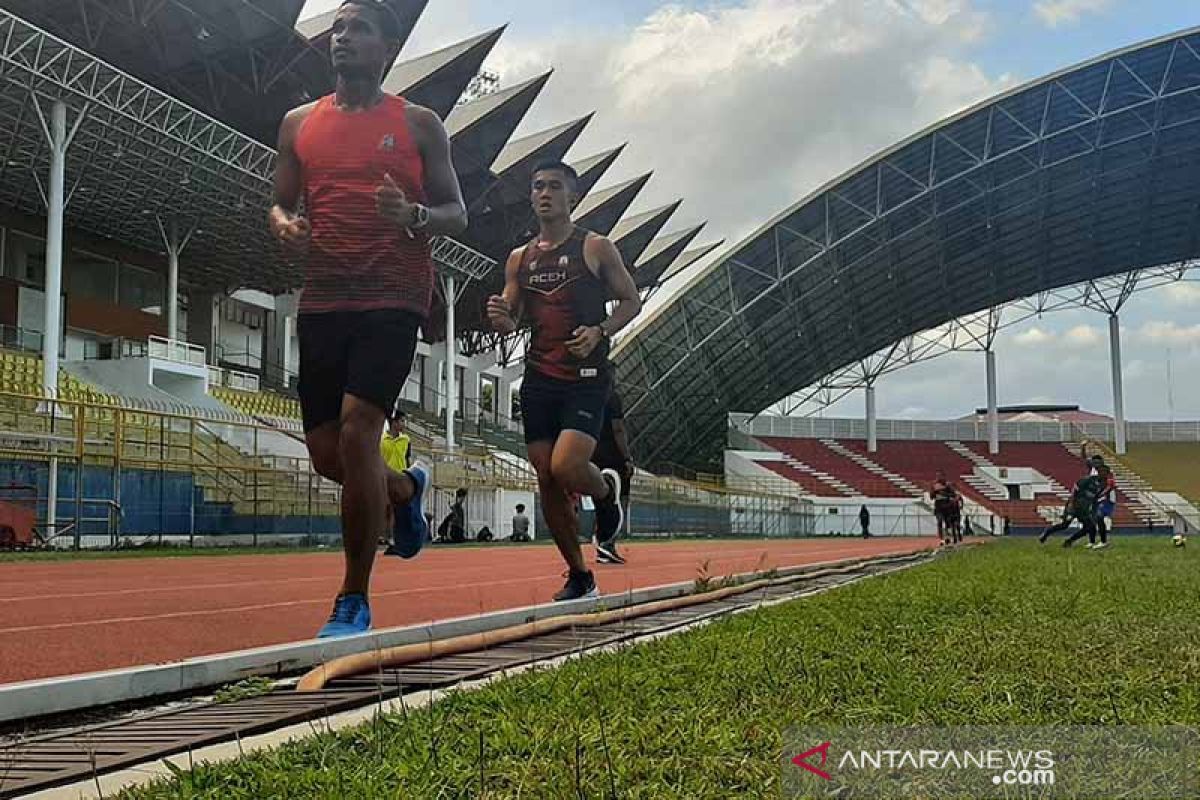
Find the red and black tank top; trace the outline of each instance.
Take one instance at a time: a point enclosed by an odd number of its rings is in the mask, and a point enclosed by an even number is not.
[[[584,245],[589,231],[576,226],[568,238],[557,247],[547,250],[540,249],[536,240],[527,244],[523,252],[518,274],[525,316],[532,321],[532,338],[526,357],[527,369],[555,379],[570,381],[592,380],[607,376],[609,341],[603,339],[588,357],[580,359],[570,354],[565,345],[577,327],[601,324],[607,317],[608,286],[594,275],[585,262]]]
[[[407,103],[399,97],[387,94],[377,106],[362,112],[344,112],[335,105],[333,96],[322,97],[304,121],[294,146],[301,165],[306,212],[313,229],[299,311],[305,313],[399,309],[427,316],[432,295],[433,271],[429,237],[418,230],[411,235],[382,219],[376,211],[375,192],[389,174],[412,202],[426,202],[422,158],[407,121]]]

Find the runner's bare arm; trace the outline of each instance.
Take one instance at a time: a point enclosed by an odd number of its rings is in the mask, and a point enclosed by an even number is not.
[[[573,332],[573,338],[565,343],[567,350],[578,358],[586,358],[604,338],[611,338],[641,312],[641,301],[636,286],[615,245],[605,237],[591,234],[584,242],[584,260],[590,270],[606,284],[611,297],[617,301],[617,305],[607,319],[598,325],[581,326]]]
[[[456,236],[467,229],[468,217],[459,182],[453,164],[449,137],[442,122],[434,112],[421,106],[410,106],[408,114],[417,133],[424,169],[425,190],[429,205],[429,221],[426,229],[430,235]]]
[[[309,222],[297,213],[303,188],[303,179],[300,162],[295,151],[296,135],[312,106],[305,106],[293,110],[286,115],[280,127],[274,184],[274,203],[268,214],[268,224],[272,235],[286,245],[293,246],[303,245],[307,241],[310,231]]]
[[[519,248],[511,252],[505,266],[505,284],[502,295],[494,295],[489,298],[487,306],[487,314],[494,330],[502,334],[512,333],[517,329],[521,316],[522,308],[518,274],[525,248]]]
[[[636,286],[631,274],[624,264],[622,256],[612,241],[603,236],[589,236],[584,245],[584,255],[587,266],[607,285],[611,297],[618,302],[609,317],[602,325],[602,333],[611,338],[629,324],[642,311],[642,302]]]

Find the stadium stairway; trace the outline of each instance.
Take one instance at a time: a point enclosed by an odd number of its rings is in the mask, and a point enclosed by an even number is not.
[[[813,478],[835,489],[837,493],[831,496],[855,496],[905,498],[912,496],[910,492],[900,488],[881,475],[865,467],[848,456],[815,439],[798,439],[774,437],[761,437],[762,443],[792,458],[803,466],[796,469],[807,476],[798,483],[807,488],[814,485]],[[819,491],[820,496],[830,496],[829,491]],[[786,477],[795,477],[790,473],[784,473]]]
[[[805,447],[804,441],[770,437],[760,437],[761,443],[782,454],[783,461],[766,460],[754,462],[795,484],[800,485],[807,493],[822,497],[850,497],[861,496],[861,492],[824,470],[813,466],[805,460],[807,456],[802,452]]]
[[[769,461],[757,462],[762,466],[791,481],[800,485],[814,495],[829,497],[853,497],[859,495],[854,489],[828,473],[822,472],[784,452],[782,461]]]
[[[847,441],[845,443],[833,440],[821,440],[826,446],[854,461],[864,468],[886,480],[900,491],[914,498],[923,498],[925,494],[921,487],[901,475],[886,468],[881,464],[869,453],[866,442]]]

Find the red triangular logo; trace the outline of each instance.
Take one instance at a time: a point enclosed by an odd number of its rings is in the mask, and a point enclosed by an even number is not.
[[[819,754],[820,756],[820,766],[824,767],[828,758],[828,750],[832,743],[827,741],[822,744],[796,756],[792,759],[792,763],[828,781],[833,779],[830,774],[809,763],[808,759],[813,756]]]

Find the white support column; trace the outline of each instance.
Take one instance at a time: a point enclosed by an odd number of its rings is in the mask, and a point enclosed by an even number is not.
[[[1126,455],[1126,428],[1123,397],[1122,367],[1121,358],[1119,316],[1116,312],[1109,316],[1110,347],[1112,378],[1114,420],[1115,434],[1115,448],[1118,455]]]
[[[877,436],[877,424],[875,386],[869,383],[865,388],[866,405],[867,448],[869,453],[874,453],[878,451]]]
[[[168,258],[167,289],[165,301],[167,322],[167,339],[174,340],[180,338],[178,332],[179,257],[195,232],[195,228],[189,229],[181,239],[177,220],[171,219],[164,225],[162,219],[158,218],[158,225]]]
[[[452,273],[446,273],[444,280],[444,291],[446,303],[446,411],[446,433],[447,449],[455,450],[454,414],[457,409],[456,374],[457,350],[455,324],[455,310],[456,296],[455,279]]]
[[[989,440],[989,454],[996,455],[1000,452],[999,433],[998,400],[997,380],[995,354],[992,349],[985,350],[987,382],[987,413]]]
[[[66,153],[70,140],[67,129],[67,107],[61,100],[53,103],[49,125],[50,165],[49,187],[47,197],[47,230],[45,268],[45,301],[43,344],[43,394],[48,399],[56,399],[61,329],[61,300],[63,253],[63,237],[65,202],[65,175]]]
[[[65,181],[66,155],[74,130],[68,133],[66,104],[58,100],[52,106],[48,127],[41,110],[40,102],[35,95],[34,100],[48,140],[50,156],[50,170],[47,197],[47,228],[45,266],[42,392],[47,400],[53,401],[57,398],[59,363],[59,352],[61,344],[61,303],[64,244]],[[52,456],[48,465],[46,529],[51,536],[57,535],[58,459]],[[58,417],[58,406],[51,401],[50,410],[52,417]]]
[[[178,339],[178,293],[179,249],[173,246],[168,246],[168,263],[166,309],[167,323],[167,339],[174,340]],[[169,232],[172,242],[177,241],[177,223],[172,219]]]

